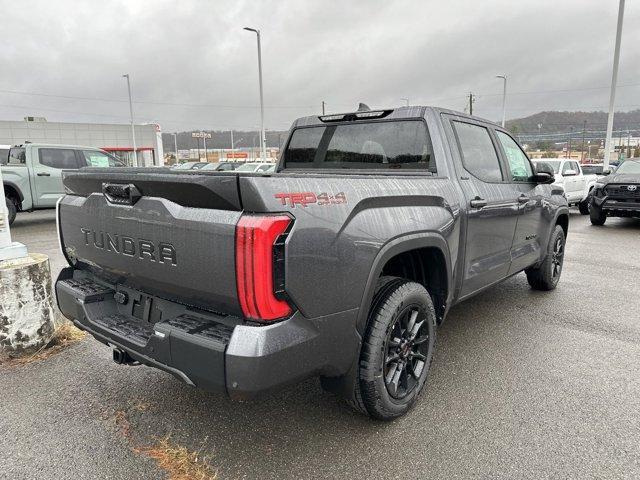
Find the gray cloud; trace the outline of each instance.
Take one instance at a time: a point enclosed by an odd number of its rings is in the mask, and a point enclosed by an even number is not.
[[[137,121],[158,121],[165,131],[199,128],[253,128],[259,123],[255,36],[241,29],[247,25],[262,29],[267,129],[285,129],[295,117],[319,112],[322,99],[331,111],[349,111],[361,100],[375,107],[396,106],[407,96],[413,104],[430,104],[463,110],[468,91],[478,94],[474,112],[491,119],[500,118],[501,82],[494,75],[505,72],[509,77],[508,117],[519,117],[542,110],[606,110],[608,90],[609,85],[618,1],[614,0],[577,0],[517,2],[505,0],[467,1],[231,1],[29,1],[1,0],[4,40],[0,46],[3,74],[0,80],[0,119],[19,119],[26,115],[42,115],[51,120],[111,122],[128,121],[124,72],[132,77]],[[628,1],[618,84],[633,85],[620,88],[616,103],[624,110],[640,107],[640,65],[635,47],[640,41],[640,30],[631,27],[640,20],[640,5]],[[16,94],[8,91],[103,99],[107,101]]]

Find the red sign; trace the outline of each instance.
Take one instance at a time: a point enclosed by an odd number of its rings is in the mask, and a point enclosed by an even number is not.
[[[231,158],[236,159],[247,159],[248,157],[248,153],[246,152],[227,152],[226,154],[226,158],[231,159]]]

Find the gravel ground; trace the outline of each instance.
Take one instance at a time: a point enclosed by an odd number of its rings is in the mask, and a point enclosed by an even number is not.
[[[146,367],[125,367],[112,364],[110,349],[89,338],[44,361],[17,367],[0,367],[0,477],[15,479],[103,479],[166,478],[154,461],[134,449],[170,434],[175,443],[208,455],[220,478],[351,478],[640,478],[640,220],[610,219],[604,227],[592,227],[587,218],[573,213],[562,280],[556,292],[532,292],[521,274],[455,307],[439,332],[437,353],[426,390],[413,412],[393,423],[376,423],[351,412],[340,400],[323,392],[313,379],[282,392],[243,404],[190,388],[169,375]],[[50,254],[54,277],[65,262],[57,250],[54,214],[50,211],[19,215],[13,230],[15,239],[26,243],[31,251]]]

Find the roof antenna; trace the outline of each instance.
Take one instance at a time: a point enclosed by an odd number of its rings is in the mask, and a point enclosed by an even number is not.
[[[361,112],[366,112],[371,111],[370,107],[367,105],[363,103],[359,103],[358,110],[356,111]]]

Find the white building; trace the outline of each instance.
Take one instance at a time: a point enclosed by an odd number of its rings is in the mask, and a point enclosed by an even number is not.
[[[133,144],[130,124],[68,123],[56,122],[49,122],[43,119],[28,117],[30,121],[0,121],[0,144],[7,144],[11,145],[22,144],[26,141],[37,143],[74,145],[97,147],[113,153],[129,165],[134,165],[133,158]],[[164,160],[160,125],[155,124],[135,125],[136,146],[138,159],[141,166],[163,165]]]

